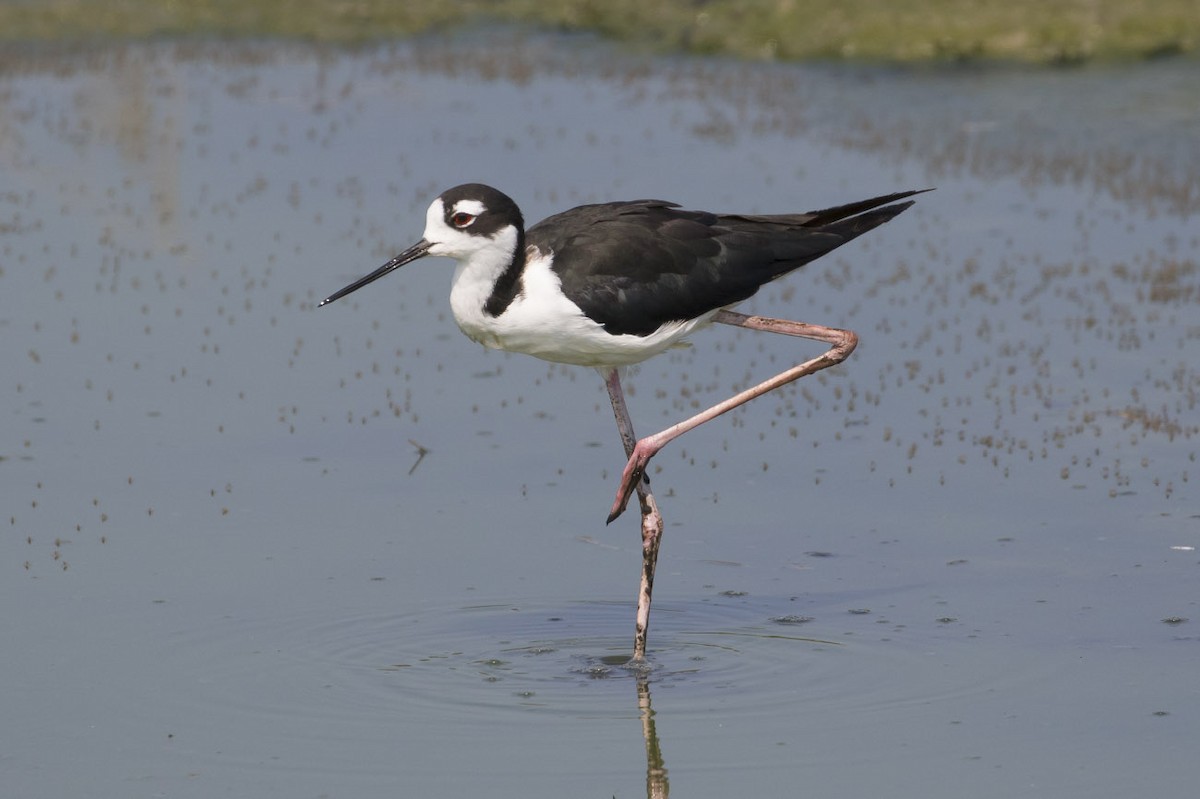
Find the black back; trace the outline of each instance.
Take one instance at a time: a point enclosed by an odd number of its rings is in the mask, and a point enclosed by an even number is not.
[[[526,242],[544,252],[554,252],[553,269],[561,280],[564,293],[611,334],[649,335],[666,322],[690,319],[751,297],[762,285],[800,267],[898,215],[913,202],[895,202],[921,192],[906,191],[814,212],[782,215],[731,215],[682,210],[675,204],[653,199],[582,206],[543,220],[527,231]]]

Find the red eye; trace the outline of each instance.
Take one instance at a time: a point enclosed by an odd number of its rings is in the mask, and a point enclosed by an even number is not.
[[[462,229],[470,225],[476,218],[476,216],[465,212],[456,212],[451,216],[451,221],[455,227]]]

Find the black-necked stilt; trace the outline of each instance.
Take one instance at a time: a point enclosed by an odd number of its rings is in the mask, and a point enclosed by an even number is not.
[[[920,191],[904,191],[809,213],[773,215],[740,215],[681,210],[676,204],[652,199],[580,206],[548,218],[526,230],[518,205],[502,192],[483,184],[466,184],[444,191],[428,208],[423,239],[376,270],[321,301],[326,305],[425,255],[448,256],[458,261],[449,298],[459,328],[470,338],[492,348],[525,353],[551,361],[597,368],[603,374],[628,459],[608,521],[620,515],[636,489],[642,511],[643,571],[639,597],[634,658],[644,658],[652,586],[663,522],[644,475],[648,461],[672,439],[766,392],[844,360],[858,344],[854,332],[798,322],[739,314],[728,308],[752,296],[761,286],[798,268],[896,216],[913,203],[905,200]],[[619,370],[676,346],[693,331],[715,322],[818,340],[831,345],[828,351],[654,435],[636,440],[620,384]]]

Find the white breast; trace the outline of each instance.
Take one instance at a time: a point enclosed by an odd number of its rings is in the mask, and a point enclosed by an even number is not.
[[[579,308],[562,294],[560,281],[549,265],[550,258],[533,248],[529,248],[519,294],[500,316],[491,316],[483,308],[509,259],[481,258],[482,253],[459,265],[454,276],[450,299],[453,315],[461,330],[470,338],[491,348],[524,353],[550,361],[592,367],[624,366],[640,362],[673,346],[681,346],[681,340],[695,330],[707,324],[716,310],[695,320],[667,323],[648,336],[608,334],[602,326],[584,315]]]

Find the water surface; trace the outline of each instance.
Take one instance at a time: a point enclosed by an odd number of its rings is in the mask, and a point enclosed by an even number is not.
[[[272,46],[160,45],[13,60],[0,80],[0,333],[4,338],[0,472],[4,674],[0,759],[9,791],[21,796],[633,796],[822,795],[954,797],[1182,795],[1195,782],[1197,469],[1198,97],[1186,63],[1054,72],[858,70],[639,57],[576,39],[501,37],[434,40],[354,52]],[[603,525],[623,458],[597,375],[482,349],[460,336],[446,306],[451,263],[429,259],[319,312],[314,303],[419,238],[426,205],[442,189],[471,179],[502,187],[533,221],[577,202],[652,196],[719,211],[807,210],[895,190],[938,186],[898,220],[766,290],[741,310],[855,328],[864,342],[850,360],[691,433],[658,456],[651,474],[668,524],[660,562],[648,681],[618,664],[630,645],[639,554],[636,518]],[[789,339],[720,328],[631,376],[631,413],[646,433],[820,351]]]

